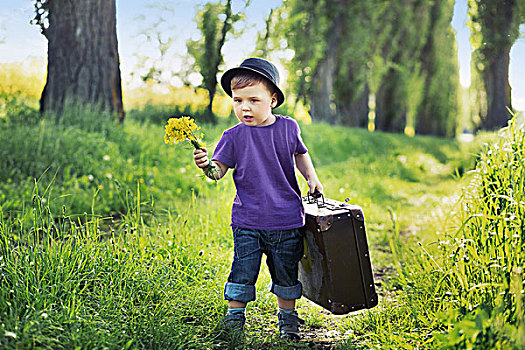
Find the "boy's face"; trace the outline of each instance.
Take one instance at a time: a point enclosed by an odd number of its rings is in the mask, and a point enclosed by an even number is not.
[[[263,126],[271,124],[276,120],[272,113],[272,108],[277,104],[277,96],[274,92],[273,96],[262,83],[258,83],[251,86],[232,90],[233,105],[235,114],[239,121],[249,126]]]

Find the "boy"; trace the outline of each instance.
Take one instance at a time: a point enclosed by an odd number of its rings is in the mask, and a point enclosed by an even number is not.
[[[278,319],[281,338],[299,340],[299,323],[304,323],[295,310],[295,300],[301,297],[302,287],[298,279],[298,265],[303,253],[303,238],[299,230],[304,224],[304,212],[294,164],[308,182],[310,194],[317,191],[322,193],[323,189],[301,137],[298,124],[291,118],[273,114],[272,110],[283,103],[284,95],[278,86],[279,76],[277,69],[271,62],[257,58],[247,58],[240,66],[226,71],[221,79],[221,84],[226,93],[233,98],[234,112],[240,123],[224,132],[211,159],[217,171],[213,173],[205,170],[207,177],[221,179],[230,167],[234,169],[233,177],[237,192],[232,209],[232,226],[234,242],[234,258],[224,293],[230,307],[224,323],[231,329],[242,331],[245,321],[245,307],[248,302],[255,300],[255,286],[263,252],[267,257],[267,263],[272,279],[270,291],[276,295],[279,308]],[[198,167],[205,168],[210,162],[206,149],[194,151],[194,161]]]

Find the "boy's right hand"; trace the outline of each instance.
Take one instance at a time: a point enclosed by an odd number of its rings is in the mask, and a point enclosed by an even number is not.
[[[196,165],[200,168],[203,168],[207,166],[210,162],[208,155],[207,149],[205,148],[201,148],[203,149],[195,149],[194,152],[194,161]]]

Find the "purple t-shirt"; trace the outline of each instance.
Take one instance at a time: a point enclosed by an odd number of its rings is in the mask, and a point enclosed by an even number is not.
[[[304,209],[302,204],[299,186],[296,177],[294,155],[307,153],[307,149],[302,140],[297,122],[293,118],[277,115],[274,124],[260,127],[250,126],[241,123],[225,131],[215,149],[212,159],[219,161],[234,169],[233,178],[237,190],[232,209],[232,226],[254,229],[279,230],[298,228],[304,226]]]

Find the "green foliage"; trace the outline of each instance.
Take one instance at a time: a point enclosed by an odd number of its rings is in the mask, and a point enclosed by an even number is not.
[[[189,105],[184,106],[174,105],[156,105],[146,104],[145,106],[137,109],[130,110],[127,114],[127,117],[140,123],[146,123],[160,125],[165,125],[167,121],[170,117],[191,116],[197,121],[206,120],[206,112],[205,108],[194,108]]]
[[[471,89],[476,99],[475,104],[477,108],[473,117],[473,122],[480,128],[491,130],[505,126],[508,116],[506,108],[511,108],[510,99],[510,88],[508,84],[509,54],[511,47],[519,36],[519,27],[522,22],[525,4],[522,0],[508,1],[503,4],[496,0],[468,0],[468,11],[470,18],[469,26],[472,32],[470,39],[473,48],[472,69],[473,84]]]
[[[0,127],[7,128],[13,125],[25,123],[26,124],[34,125],[41,119],[40,115],[32,105],[30,99],[24,97],[20,91],[15,94],[1,91],[0,94]]]
[[[457,102],[454,98],[457,85],[457,67],[453,59],[455,50],[450,22],[453,9],[453,1],[435,2],[408,0],[399,2],[371,1],[345,2],[326,0],[322,1],[286,1],[281,8],[272,11],[267,21],[266,34],[259,37],[258,52],[264,52],[291,49],[295,52],[293,59],[286,63],[289,73],[289,93],[308,106],[314,119],[349,126],[364,127],[368,125],[369,96],[378,103],[370,108],[377,110],[376,129],[387,131],[402,132],[407,124],[412,128],[435,123],[425,130],[421,127],[423,133],[444,136],[454,136],[457,120]],[[288,33],[285,46],[280,33]]]
[[[232,13],[231,0],[227,0],[226,5],[222,5],[220,1],[216,3],[206,3],[203,9],[197,13],[195,20],[202,35],[201,39],[197,40],[188,40],[187,45],[188,52],[195,60],[196,66],[203,78],[202,86],[209,91],[208,121],[215,122],[212,110],[213,99],[216,91],[217,83],[217,76],[220,66],[223,61],[222,49],[226,40],[226,36],[233,30],[233,24],[242,19],[243,15],[240,13]],[[246,6],[250,3],[247,0]]]
[[[422,56],[422,70],[425,76],[425,85],[421,87],[422,95],[421,105],[414,120],[417,133],[451,137],[455,136],[459,123],[459,101],[457,97],[459,90],[459,83],[457,59],[457,54],[454,31],[451,25],[454,4],[454,0],[449,0],[434,3],[431,9],[431,20],[429,32]],[[437,114],[441,117],[436,118]]]
[[[72,213],[95,212],[105,215],[119,216],[126,215],[129,210],[125,199],[136,196],[138,183],[143,198],[141,204],[145,215],[151,215],[155,203],[159,201],[165,203],[175,196],[188,199],[191,189],[197,192],[212,184],[201,182],[195,185],[194,176],[199,173],[191,167],[191,151],[183,148],[174,148],[164,144],[163,139],[165,121],[153,125],[132,120],[123,125],[108,122],[108,118],[94,110],[79,108],[65,113],[58,123],[52,116],[32,123],[20,122],[21,116],[10,112],[0,130],[1,154],[0,181],[0,198],[5,213],[21,211],[31,199],[30,193],[36,179],[44,189],[51,185],[53,189],[45,200],[52,202],[52,211],[60,211],[64,205]],[[214,137],[221,131],[222,124],[209,132],[207,136]],[[38,116],[38,111],[32,110],[31,115]]]
[[[289,77],[290,89],[297,97],[297,99],[304,99],[311,94],[312,88],[312,78],[315,72],[315,68],[324,55],[326,46],[325,37],[325,32],[327,29],[327,20],[324,15],[325,13],[325,1],[297,1],[293,0],[284,2],[282,7],[272,12],[276,29],[272,30],[274,35],[266,39],[270,41],[268,45],[270,50],[277,50],[281,48],[280,41],[282,37],[279,33],[288,33],[286,39],[287,43],[287,47],[294,50],[294,59],[287,64],[287,69],[291,73]]]
[[[501,2],[494,0],[468,0],[469,7],[470,27],[472,32],[471,41],[475,51],[474,56],[478,64],[484,64],[490,59],[489,56],[494,52],[500,51],[507,47],[511,46],[519,36],[520,12],[523,6],[522,1],[508,1],[505,6],[501,6]]]
[[[198,348],[212,343],[209,333],[223,312],[219,296],[209,292],[219,288],[213,277],[225,267],[215,263],[213,255],[200,253],[190,245],[181,245],[181,240],[169,234],[180,230],[180,219],[171,220],[165,225],[150,230],[142,224],[117,227],[111,225],[104,230],[105,222],[95,216],[87,215],[84,222],[63,214],[60,226],[48,219],[53,213],[43,201],[45,193],[36,185],[34,189],[35,202],[22,213],[32,217],[32,226],[19,227],[22,223],[11,217],[5,218],[0,208],[0,299],[0,345],[3,349],[38,348],[68,349],[77,347],[122,349],[135,348]],[[162,243],[157,243],[163,237]]]
[[[393,322],[406,332],[412,329],[417,329],[416,342],[434,348],[459,349],[521,349],[525,344],[524,334],[525,325],[523,261],[525,257],[524,229],[525,225],[524,204],[524,168],[525,141],[524,130],[512,122],[479,156],[475,170],[469,174],[469,184],[457,205],[456,211],[449,215],[449,221],[454,222],[438,232],[437,241],[424,245],[421,238],[402,240],[398,221],[393,217],[396,233],[389,238],[392,255],[398,275],[391,279],[387,290],[396,296],[398,310],[384,309],[377,318],[386,323],[382,316]]]
[[[501,306],[506,314],[506,321],[514,325],[517,319],[516,298],[522,298],[520,290],[513,290],[512,283],[514,279],[518,279],[519,285],[523,284],[523,262],[525,258],[525,206],[524,202],[525,164],[525,132],[513,121],[510,126],[501,132],[501,138],[481,153],[470,188],[463,201],[463,223],[454,237],[455,241],[449,249],[455,253],[446,264],[456,266],[455,271],[451,271],[451,283],[458,286],[458,302],[460,308],[471,309],[477,306],[492,311],[497,305],[494,296],[502,295]]]
[[[391,53],[391,67],[384,76],[383,83],[377,94],[378,107],[376,113],[376,129],[395,132],[403,132],[406,126],[414,127],[416,114],[420,107],[423,96],[421,92],[426,78],[427,72],[421,69],[422,53],[429,33],[431,21],[430,11],[433,4],[428,2],[407,0],[390,4],[390,8],[393,24],[390,34],[391,42],[386,45]]]

